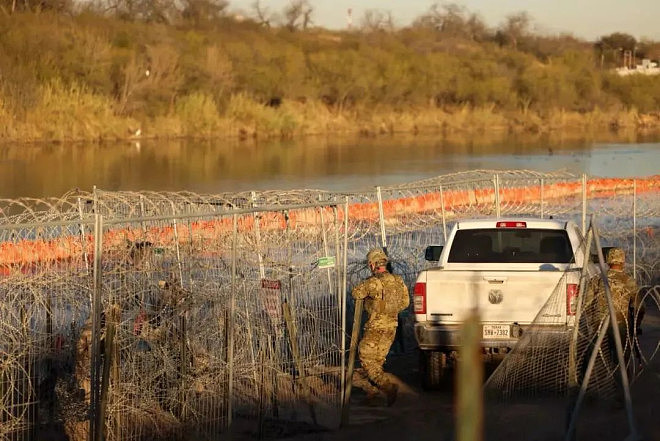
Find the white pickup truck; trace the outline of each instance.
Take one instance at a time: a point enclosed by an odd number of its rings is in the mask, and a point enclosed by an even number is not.
[[[482,322],[484,354],[505,354],[512,348],[532,322],[542,325],[542,332],[567,333],[572,325],[584,256],[584,242],[582,232],[574,222],[548,219],[516,218],[512,219],[480,219],[459,221],[453,227],[444,246],[431,246],[426,249],[426,259],[438,265],[421,272],[417,278],[413,295],[415,321],[414,332],[420,351],[420,370],[423,388],[435,388],[440,384],[449,361],[453,360],[460,345],[459,336],[461,324],[473,308],[477,308]],[[537,318],[541,309],[554,292],[563,298],[561,305]]]

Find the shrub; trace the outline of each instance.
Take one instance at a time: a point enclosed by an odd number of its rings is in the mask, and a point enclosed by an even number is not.
[[[182,135],[198,137],[205,137],[214,135],[220,124],[220,117],[215,104],[211,97],[199,92],[196,92],[189,95],[184,96],[177,101],[175,108],[175,114],[181,122],[181,126],[183,131]]]

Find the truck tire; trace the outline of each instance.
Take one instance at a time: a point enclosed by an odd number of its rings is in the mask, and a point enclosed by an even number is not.
[[[441,386],[447,367],[447,357],[446,353],[439,351],[420,351],[420,362],[419,367],[422,383],[422,388],[425,390],[432,390],[437,389]]]

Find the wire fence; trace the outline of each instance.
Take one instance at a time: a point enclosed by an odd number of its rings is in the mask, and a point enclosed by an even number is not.
[[[457,174],[364,192],[334,193],[317,190],[251,192],[204,195],[187,192],[70,192],[61,198],[0,200],[0,440],[44,439],[55,433],[65,433],[72,440],[104,437],[109,440],[215,439],[232,425],[244,425],[259,438],[291,426],[300,431],[337,426],[341,408],[348,317],[352,317],[351,287],[368,275],[363,255],[373,246],[385,246],[394,269],[411,288],[420,269],[425,268],[424,247],[443,242],[451,226],[459,219],[496,216],[553,217],[575,220],[584,227],[588,214],[597,213],[604,245],[623,246],[640,284],[658,283],[658,229],[660,214],[660,178],[606,180],[568,174],[486,170]],[[406,352],[415,348],[411,313],[403,312],[393,352]]]

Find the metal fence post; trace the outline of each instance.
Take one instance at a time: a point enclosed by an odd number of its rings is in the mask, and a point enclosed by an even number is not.
[[[187,349],[186,342],[188,338],[187,335],[187,325],[186,314],[184,314],[179,317],[179,324],[181,336],[180,348],[181,354],[181,362],[179,368],[181,387],[182,391],[185,391],[187,372]],[[179,288],[183,291],[184,289],[183,276],[183,267],[181,255],[179,239],[177,218],[175,217],[172,219],[177,263],[179,275]],[[180,397],[180,416],[184,417],[186,411],[184,397]],[[175,216],[177,215],[176,208],[173,201],[171,202],[172,214]]]
[[[258,378],[257,365],[257,361],[254,350],[253,335],[253,329],[251,324],[250,315],[250,309],[248,303],[248,299],[245,295],[244,301],[246,316],[246,323],[248,339],[250,357],[252,365],[254,369],[253,373],[254,379],[254,386],[256,391],[258,392],[259,383]],[[260,274],[264,274],[263,264],[264,263],[260,263]],[[261,254],[258,252],[259,258],[261,262]]]
[[[378,204],[379,214],[379,219],[381,234],[381,244],[384,249],[388,248],[387,247],[386,233],[385,231],[384,216],[383,203],[382,201],[381,186],[376,187]]]
[[[336,259],[335,276],[337,299],[338,300],[337,307],[338,312],[337,317],[341,321],[342,295],[342,279],[345,268],[343,264],[343,259],[340,258],[340,222],[338,206],[334,204],[333,210],[335,229],[334,227],[335,239],[335,253]],[[340,401],[338,408],[341,412],[341,394],[339,395]],[[339,340],[342,340],[342,335],[338,335]],[[343,362],[340,362],[341,366],[343,372]],[[340,351],[343,352],[343,346]]]
[[[439,191],[440,189],[441,209],[442,220],[443,230],[443,235],[445,243],[446,243],[447,239],[447,225],[446,220],[445,205],[443,189],[442,185],[440,185]]]
[[[139,199],[140,217],[143,218],[146,216],[145,211],[144,200],[144,196],[141,194]],[[146,224],[143,220],[141,223],[142,229],[144,234],[146,234],[147,229],[146,228]],[[173,212],[174,214],[175,212],[174,207],[172,202]]]
[[[635,423],[630,392],[629,382],[622,344],[618,329],[616,314],[608,279],[606,275],[607,271],[605,264],[598,231],[596,227],[592,225],[595,244],[598,254],[601,273],[605,290],[605,293],[608,306],[610,324],[617,355],[618,363],[618,367],[621,377],[621,386],[623,392],[628,422],[628,426],[630,430],[630,439],[638,439],[637,433],[637,428]]]
[[[632,255],[633,263],[633,278],[637,281],[637,268],[636,264],[637,250],[637,219],[636,215],[637,209],[637,186],[636,179],[633,179],[633,208],[632,206],[633,214],[633,251]]]
[[[81,221],[80,226],[81,243],[84,262],[86,274],[89,274],[89,267],[87,247],[85,227],[83,221],[84,217],[84,213],[82,203],[82,199],[78,196],[78,209],[80,221]]]
[[[582,173],[582,231],[584,235],[586,231],[587,201],[587,175]]]
[[[544,180],[542,177],[540,180],[540,218],[544,218]]]
[[[325,227],[324,211],[324,207],[319,207],[319,211],[321,224],[322,235],[323,247],[324,256],[328,256],[329,251],[327,241],[327,235]],[[328,284],[329,288],[329,292],[333,292],[332,279],[331,272],[331,268],[327,268],[326,273],[327,271]],[[322,196],[323,195],[319,194],[319,202],[322,202]]]
[[[177,261],[177,265],[179,273],[179,278],[180,288],[183,289],[183,277],[181,256],[180,249],[178,233],[178,228],[177,221],[176,217],[173,220],[173,229],[175,244],[176,257]],[[174,203],[175,202],[171,202],[172,214],[176,216],[176,210]]]
[[[341,368],[341,388],[342,394],[345,388],[346,376],[345,368],[346,366],[346,319],[347,301],[346,297],[347,293],[347,274],[348,244],[349,212],[349,199],[347,195],[345,199],[344,216],[344,240],[343,244],[344,248],[343,253],[343,273],[342,290],[340,298],[341,312]],[[342,408],[343,410],[344,403],[342,399]]]
[[[593,236],[591,226],[587,232],[586,239],[584,245],[584,253],[576,308],[571,340],[569,348],[569,368],[568,372],[569,376],[569,387],[577,388],[577,344],[579,333],[579,323],[582,315],[583,303],[585,296],[586,286],[589,275],[587,270],[590,259],[590,253]]]
[[[265,270],[261,248],[260,218],[258,214],[254,211],[253,216],[254,220],[255,236],[257,256],[258,259],[260,276],[263,279],[265,279]],[[252,205],[253,209],[257,206],[256,201],[256,194],[253,190],[251,193]]]
[[[228,336],[227,356],[228,360],[228,395],[227,416],[228,428],[232,423],[232,415],[233,411],[232,404],[233,399],[234,349],[234,334],[235,312],[236,283],[237,273],[237,214],[233,214],[233,228],[231,250],[231,293],[228,325],[229,329]]]
[[[495,174],[494,177],[494,194],[495,198],[494,198],[496,217],[499,218],[501,217],[500,196],[500,192],[499,189],[500,185],[499,178],[499,174]]]
[[[101,263],[102,255],[103,231],[103,217],[99,214],[95,212],[94,239],[93,285],[92,296],[92,307],[91,311],[92,325],[92,341],[90,371],[91,389],[90,405],[91,405],[89,422],[90,426],[89,434],[91,440],[96,440],[100,441],[102,437],[102,429],[103,421],[101,420],[100,403],[100,349],[101,327],[102,301],[102,267]]]

